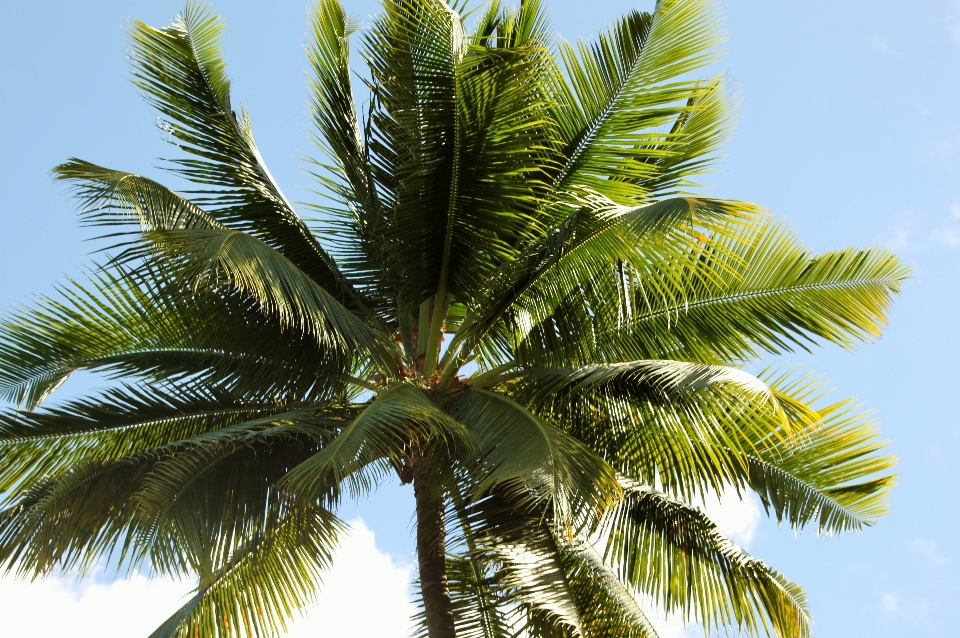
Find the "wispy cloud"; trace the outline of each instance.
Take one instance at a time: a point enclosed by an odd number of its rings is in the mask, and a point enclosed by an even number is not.
[[[951,36],[956,43],[960,44],[960,1],[954,0],[949,11],[949,15],[947,21],[947,25]]]
[[[940,552],[935,541],[922,537],[918,537],[913,544],[913,549],[922,556],[929,565],[936,566],[942,566],[949,563],[947,557]]]
[[[878,33],[873,33],[871,37],[871,45],[873,49],[883,55],[888,55],[890,52],[890,48],[885,37]]]
[[[890,614],[898,612],[900,609],[899,599],[894,593],[884,593],[881,598],[880,606],[883,612]]]
[[[946,247],[954,248],[960,246],[960,227],[944,227],[933,230],[930,235],[931,241]]]

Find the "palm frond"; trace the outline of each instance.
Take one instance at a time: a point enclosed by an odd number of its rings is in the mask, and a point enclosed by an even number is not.
[[[189,200],[146,177],[121,171],[105,168],[76,158],[72,158],[65,163],[53,168],[54,180],[69,182],[74,196],[80,201],[80,212],[85,223],[97,226],[121,226],[132,223],[143,230],[160,229],[225,228],[221,222]]]
[[[664,277],[660,273],[608,284],[623,291],[608,307],[606,312],[599,311],[590,328],[589,341],[581,346],[591,351],[595,361],[657,357],[669,352],[674,357],[707,362],[752,360],[765,352],[778,354],[828,341],[849,349],[866,340],[877,338],[884,326],[893,295],[898,294],[909,272],[890,251],[880,248],[866,249],[852,248],[816,253],[807,250],[781,222],[766,221],[757,227],[753,235],[739,238],[717,237],[722,249],[706,254],[699,250],[669,261],[671,280],[681,283],[674,297],[652,294],[650,277]]]
[[[201,573],[199,585],[194,596],[152,634],[150,638],[183,638],[200,635],[216,638],[238,638],[242,636],[274,635],[287,630],[287,622],[295,613],[313,600],[323,572],[331,563],[337,538],[345,528],[332,514],[317,505],[301,507],[278,516],[225,562],[209,566]]]
[[[375,253],[382,273],[389,278],[399,297],[412,308],[435,292],[446,250],[447,218],[455,188],[456,111],[455,68],[467,49],[460,17],[443,0],[415,0],[411,2],[388,0],[366,35],[364,56],[372,75],[373,108],[370,115],[368,140],[371,166],[384,212],[382,217],[364,222],[368,225],[377,224]]]
[[[774,632],[780,638],[810,636],[810,621],[803,591],[760,561],[751,557],[723,535],[706,515],[676,499],[646,487],[628,486],[623,502],[611,510],[603,528],[607,540],[606,557],[616,569],[621,580],[651,597],[656,604],[687,619],[700,621],[708,632],[719,627],[735,627],[752,635]]]
[[[409,450],[412,444],[433,439],[440,440],[452,450],[470,450],[475,444],[469,431],[452,417],[440,410],[422,389],[411,383],[401,383],[381,393],[322,451],[294,468],[285,481],[285,486],[299,497],[308,499],[331,490],[338,492],[342,483],[347,483],[351,496],[355,497],[368,491],[370,486],[362,472],[367,465],[376,464],[386,468],[391,461],[398,467],[406,463]]]
[[[58,288],[59,296],[41,298],[33,308],[21,308],[0,323],[0,396],[31,410],[77,369],[99,370],[119,378],[129,375],[154,382],[176,383],[182,380],[219,387],[234,394],[265,396],[333,397],[342,387],[343,375],[353,370],[352,353],[320,348],[316,340],[291,329],[284,331],[277,320],[264,315],[254,300],[229,290],[190,289],[168,270],[116,268],[90,274],[86,283],[72,281]]]
[[[58,474],[72,465],[91,460],[106,461],[120,458],[257,418],[284,411],[283,406],[273,403],[249,402],[221,390],[181,389],[174,393],[160,389],[126,385],[108,390],[96,397],[73,400],[62,406],[32,413],[8,412],[0,415],[0,449],[7,461],[0,470],[0,490],[6,491],[19,483],[30,484],[46,476]]]
[[[592,547],[583,542],[563,547],[561,553],[572,595],[576,603],[582,623],[584,636],[588,638],[601,638],[615,636],[626,638],[658,638],[658,634],[637,602],[636,598],[620,581],[610,567],[605,564],[601,555]]]
[[[482,339],[503,318],[513,321],[500,323],[501,330],[508,328],[511,322],[520,333],[492,335],[502,342],[497,346],[484,345],[486,349],[498,348],[512,355],[524,349],[519,346],[526,335],[549,319],[574,299],[583,300],[581,289],[595,280],[610,279],[613,274],[622,270],[656,268],[656,255],[669,248],[671,252],[702,251],[705,245],[721,250],[729,249],[718,237],[742,235],[745,230],[755,226],[763,214],[757,207],[746,203],[696,198],[675,198],[640,207],[621,207],[601,198],[584,199],[584,206],[570,215],[543,239],[527,249],[517,260],[505,265],[496,273],[483,297],[485,311],[479,314],[474,330],[477,339]],[[656,270],[671,275],[648,283],[651,289],[648,293],[676,299],[675,289],[683,286],[670,270]],[[614,296],[614,309],[619,300]]]
[[[790,416],[792,436],[781,440],[772,435],[749,454],[747,482],[760,496],[766,508],[774,512],[778,521],[786,520],[796,529],[815,524],[818,533],[834,534],[861,531],[886,513],[889,489],[896,483],[896,475],[890,472],[897,459],[879,452],[888,444],[879,438],[879,431],[874,420],[851,399],[823,403],[829,391],[819,379],[806,376],[791,378],[787,372],[769,381],[776,389],[781,403]]]
[[[125,254],[124,259],[170,260],[183,270],[183,276],[197,286],[224,281],[255,298],[266,313],[277,317],[282,325],[313,335],[324,348],[345,351],[360,349],[388,370],[395,367],[396,349],[388,336],[356,316],[282,254],[265,243],[241,230],[213,229],[154,230],[143,233],[145,242],[131,247]]]
[[[557,508],[557,516],[563,526],[574,524],[585,513],[617,498],[619,491],[612,471],[605,461],[573,437],[533,414],[509,397],[494,392],[471,388],[465,392],[454,412],[456,418],[470,429],[479,441],[484,468],[478,492],[482,493],[497,485],[510,485],[513,490],[525,493],[532,491],[541,499]]]
[[[622,203],[641,203],[676,179],[672,175],[663,181],[657,161],[671,157],[689,162],[711,147],[682,146],[686,134],[677,124],[697,111],[709,89],[697,80],[678,80],[684,75],[704,67],[717,58],[716,46],[724,39],[717,27],[719,20],[713,3],[708,0],[666,0],[659,3],[654,15],[633,13],[622,19],[591,46],[582,42],[576,48],[566,43],[560,48],[570,85],[562,87],[567,98],[557,115],[567,134],[566,160],[554,179],[559,191],[594,190]],[[719,127],[713,127],[714,139],[722,139],[722,118]]]
[[[766,447],[774,436],[789,439],[795,431],[775,390],[756,377],[735,368],[671,361],[641,361],[560,369],[526,369],[509,376],[518,377],[506,384],[508,391],[542,418],[551,420],[598,453],[617,470],[643,481],[657,482],[688,498],[696,498],[732,482],[739,484],[748,471],[747,455]]]
[[[156,28],[134,20],[129,35],[134,81],[147,101],[163,115],[161,127],[178,147],[198,158],[173,160],[176,172],[198,183],[218,188],[201,192],[200,203],[227,226],[251,233],[282,253],[309,277],[353,310],[364,311],[366,307],[362,297],[347,280],[293,210],[267,169],[254,142],[249,118],[244,109],[237,115],[231,102],[229,81],[220,49],[222,26],[218,16],[201,3],[190,0],[184,10],[167,28]]]
[[[531,501],[528,495],[521,495],[509,490],[499,489],[479,500],[471,502],[464,512],[463,530],[471,541],[470,560],[491,566],[492,592],[501,596],[500,609],[507,613],[515,631],[521,629],[580,634],[582,630],[581,620],[560,553],[560,548],[551,530],[555,523],[550,515],[552,508]]]
[[[83,458],[18,489],[0,519],[0,558],[9,568],[45,573],[57,567],[66,570],[78,565],[84,573],[105,556],[117,556],[118,564],[134,571],[146,564],[160,572],[177,575],[198,567],[189,562],[181,539],[185,520],[192,528],[205,530],[205,550],[227,557],[242,538],[263,522],[271,506],[284,502],[276,484],[292,467],[314,454],[348,422],[349,411],[310,406],[284,410],[277,405],[265,415],[237,423],[234,414],[219,415],[221,428],[209,427],[196,434],[113,458]]]
[[[357,29],[356,23],[348,17],[339,0],[319,0],[309,8],[309,38],[306,50],[311,76],[309,80],[310,98],[310,112],[313,128],[308,135],[324,156],[325,160],[308,159],[310,173],[322,188],[324,193],[343,209],[315,206],[323,214],[325,240],[334,252],[337,262],[351,274],[351,279],[373,303],[377,297],[390,297],[375,259],[357,241],[378,228],[376,221],[382,216],[380,199],[369,163],[369,151],[364,135],[364,126],[358,118],[351,79],[349,38]],[[377,309],[381,315],[396,312],[393,308],[384,307]]]

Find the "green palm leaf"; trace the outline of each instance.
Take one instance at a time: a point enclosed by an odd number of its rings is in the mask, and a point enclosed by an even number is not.
[[[786,410],[790,413],[794,435],[788,440],[771,438],[749,455],[747,482],[757,493],[768,509],[774,511],[779,522],[787,519],[796,529],[813,523],[819,532],[832,534],[861,531],[887,512],[888,493],[896,481],[896,475],[889,473],[897,460],[893,456],[878,454],[888,444],[879,439],[875,421],[851,399],[823,403],[828,390],[819,380],[803,377],[792,379],[785,374],[772,381]]]
[[[657,129],[669,126],[697,111],[698,103],[709,91],[697,80],[683,81],[676,78],[701,68],[717,57],[716,46],[723,40],[717,29],[718,16],[710,0],[687,1],[670,0],[660,2],[654,15],[633,13],[619,22],[591,47],[582,42],[577,49],[566,43],[560,48],[570,86],[564,87],[566,108],[557,115],[567,132],[566,161],[555,177],[556,188],[562,192],[592,189],[624,204],[641,202],[674,180],[669,177],[658,185],[658,174],[662,169],[655,161],[686,152],[687,161],[709,149],[674,149],[672,145],[683,140],[685,133],[675,130],[665,134]]]
[[[437,407],[421,389],[410,383],[402,383],[381,393],[321,452],[300,464],[288,476],[287,485],[294,492],[307,498],[339,487],[346,480],[353,496],[369,491],[370,483],[360,472],[368,465],[379,463],[381,467],[392,460],[397,466],[406,461],[412,444],[422,444],[432,439],[439,439],[452,450],[460,448],[469,451],[474,444],[472,436],[460,423]]]
[[[155,230],[144,233],[145,244],[126,253],[126,259],[142,258],[148,260],[158,258],[174,261],[184,272],[184,277],[198,285],[210,280],[227,282],[256,299],[267,314],[277,316],[283,325],[314,336],[324,348],[347,350],[360,347],[388,368],[395,359],[395,349],[386,335],[358,318],[284,256],[260,240],[241,231],[214,228],[209,229]]]
[[[559,517],[572,521],[583,511],[617,498],[619,492],[611,468],[599,457],[576,439],[530,412],[507,396],[480,389],[470,389],[464,394],[454,414],[478,439],[485,468],[478,490],[482,492],[497,484],[509,484],[518,492],[534,491],[557,508]]]
[[[587,545],[566,548],[561,554],[566,567],[572,593],[581,617],[584,636],[595,637],[620,636],[624,638],[659,638],[656,631],[634,597],[626,588],[596,550]]]
[[[180,389],[174,393],[158,389],[126,386],[109,390],[92,399],[71,401],[63,406],[31,413],[7,413],[0,416],[0,449],[10,461],[1,469],[0,488],[6,490],[23,481],[29,484],[45,476],[57,474],[74,464],[89,460],[113,460],[260,417],[282,412],[283,407],[274,403],[251,402],[218,390],[209,391]]]
[[[806,249],[782,223],[768,222],[759,227],[754,238],[736,240],[719,239],[728,246],[706,260],[694,253],[677,261],[677,281],[693,281],[673,299],[650,295],[645,281],[636,281],[633,293],[620,301],[620,318],[608,314],[595,324],[592,348],[600,359],[627,357],[644,358],[668,351],[679,357],[705,361],[751,359],[765,352],[779,353],[825,340],[852,349],[858,342],[877,337],[885,324],[892,293],[898,293],[909,271],[889,251],[882,249],[845,249],[816,254]]]
[[[352,366],[345,352],[320,348],[315,340],[291,330],[281,330],[278,322],[264,315],[253,301],[225,290],[204,291],[187,288],[168,270],[147,269],[135,272],[122,268],[90,274],[87,284],[73,281],[59,288],[59,297],[41,298],[34,308],[20,310],[0,323],[0,394],[30,410],[37,405],[73,372],[80,369],[100,370],[115,376],[131,375],[149,380],[208,382],[237,393],[259,396],[284,395],[303,396],[335,393]],[[215,325],[208,320],[215,316],[219,318]]]

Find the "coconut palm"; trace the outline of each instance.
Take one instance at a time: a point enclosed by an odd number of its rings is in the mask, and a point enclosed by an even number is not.
[[[747,372],[763,357],[830,342],[849,349],[878,335],[907,271],[885,249],[806,250],[790,230],[749,203],[699,197],[693,178],[707,170],[731,126],[731,97],[721,78],[699,78],[721,39],[716,10],[708,0],[661,0],[653,14],[631,13],[589,43],[554,43],[541,2],[491,3],[471,14],[438,0],[388,0],[362,36],[366,76],[351,72],[348,42],[357,29],[337,0],[320,0],[310,9],[307,51],[313,139],[323,154],[307,167],[322,193],[309,224],[294,211],[257,152],[247,111],[234,105],[219,46],[221,23],[209,9],[192,3],[165,29],[134,22],[130,32],[133,78],[171,142],[186,154],[167,166],[196,189],[177,193],[148,178],[73,159],[53,170],[79,197],[81,218],[112,239],[88,277],[7,316],[0,330],[0,392],[19,407],[0,416],[0,488],[9,492],[0,519],[0,564],[27,577],[102,565],[198,578],[195,593],[153,636],[257,636],[280,632],[317,591],[344,527],[334,514],[343,499],[361,498],[394,474],[415,493],[420,602],[417,632],[430,638],[532,636],[655,636],[639,601],[713,628],[795,637],[810,635],[803,590],[728,540],[695,504],[723,489],[753,490],[777,521],[827,534],[858,531],[884,513],[892,463],[869,416],[848,400],[827,401],[825,384],[801,370]],[[38,407],[67,377],[77,370],[95,370],[112,380],[97,395]],[[354,95],[357,77],[369,99],[359,110]]]

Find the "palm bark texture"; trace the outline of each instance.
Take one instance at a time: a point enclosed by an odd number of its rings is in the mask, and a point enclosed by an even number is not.
[[[148,178],[72,159],[53,171],[79,198],[81,218],[112,240],[90,275],[7,315],[0,326],[0,394],[18,407],[0,414],[0,566],[28,577],[103,565],[197,578],[196,592],[152,637],[214,637],[277,635],[317,593],[344,526],[334,514],[344,498],[360,498],[395,474],[415,492],[421,604],[414,633],[431,638],[654,637],[645,612],[660,608],[707,627],[794,638],[811,635],[803,590],[726,538],[695,503],[723,489],[753,490],[778,522],[827,534],[861,531],[884,513],[893,464],[868,413],[849,400],[826,400],[826,384],[800,369],[748,372],[761,358],[829,343],[850,349],[879,335],[907,272],[892,253],[880,248],[810,252],[789,229],[753,204],[697,196],[695,177],[707,170],[730,130],[734,99],[721,77],[702,77],[723,38],[716,7],[708,0],[660,0],[654,13],[628,14],[591,42],[556,42],[540,1],[468,8],[435,0],[384,0],[381,12],[362,30],[336,0],[319,0],[309,9],[308,54],[311,138],[322,153],[306,167],[324,198],[311,205],[315,223],[298,216],[267,169],[255,145],[248,112],[233,103],[220,49],[221,22],[209,8],[192,3],[166,28],[133,22],[129,35],[133,82],[158,113],[161,130],[183,154],[166,166],[195,189],[177,193]],[[99,394],[40,408],[43,399],[79,369],[112,379]],[[350,41],[362,44],[363,73],[351,69]]]

